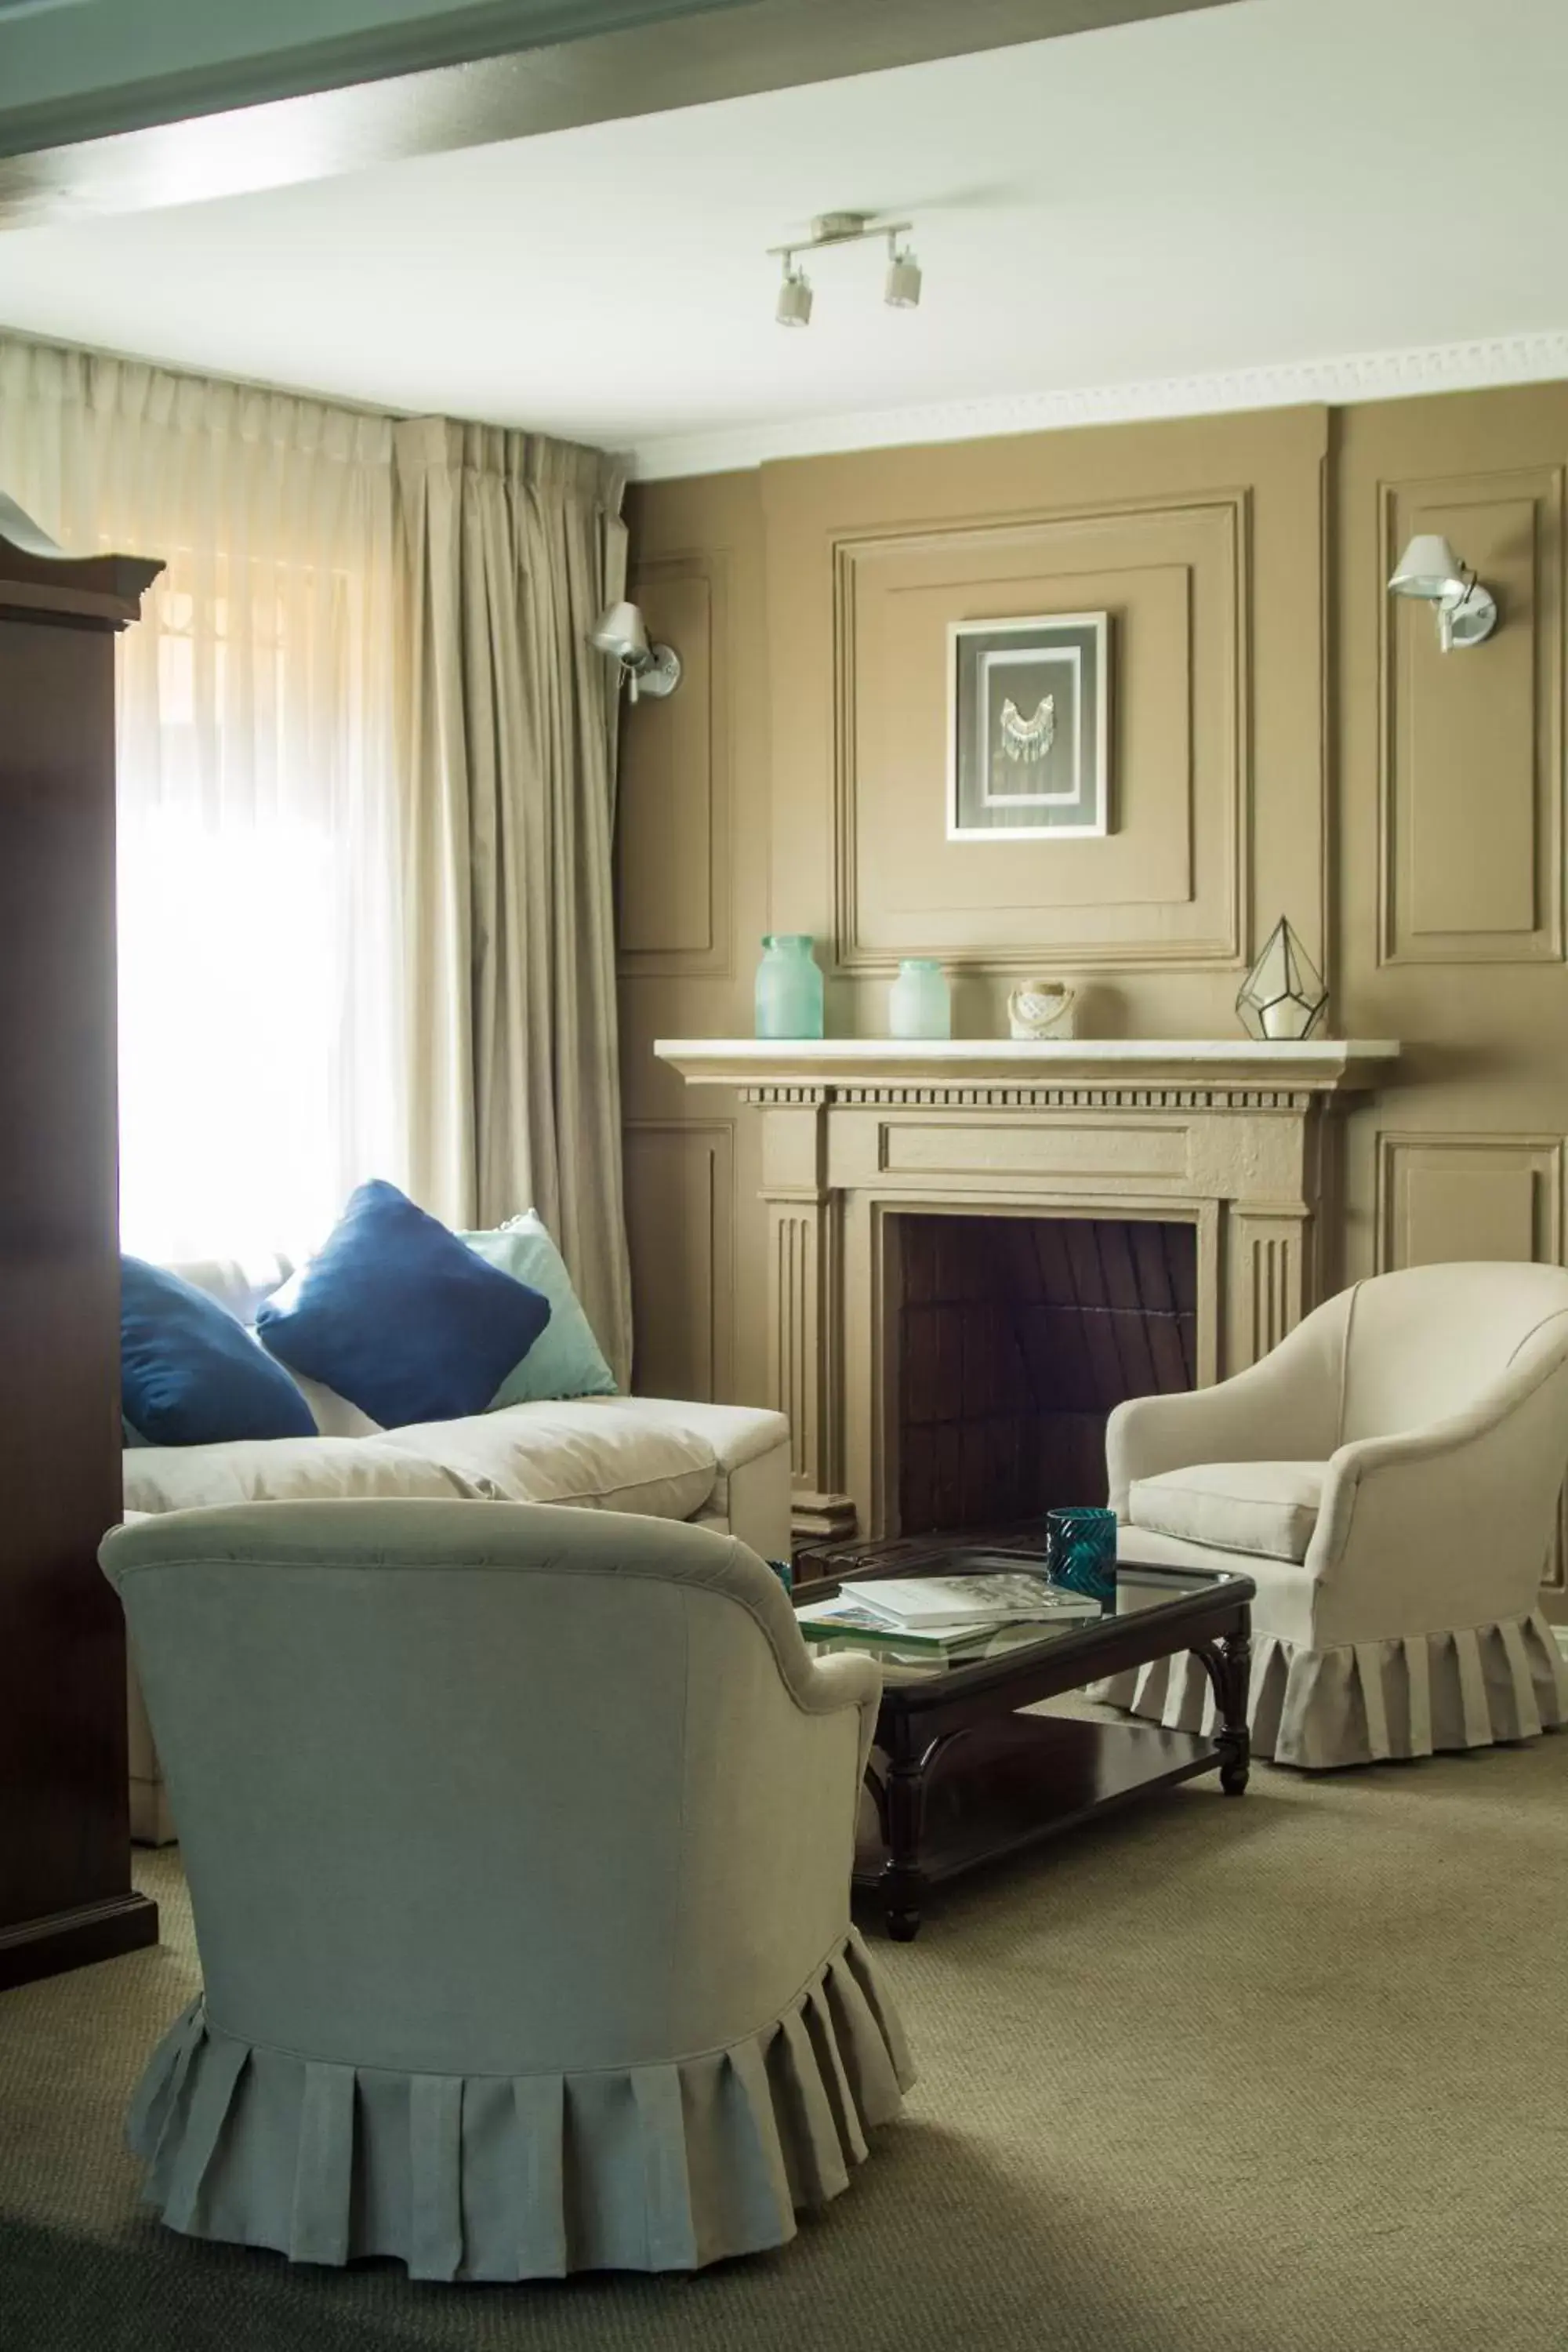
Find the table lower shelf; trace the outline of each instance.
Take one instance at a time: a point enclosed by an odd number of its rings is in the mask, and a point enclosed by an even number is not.
[[[956,1734],[926,1769],[917,1864],[920,1881],[931,1886],[1056,1834],[1146,1792],[1220,1769],[1225,1756],[1212,1738],[1145,1725],[1129,1726],[1046,1715],[1007,1715]],[[854,1874],[858,1888],[885,1892],[892,1871],[891,1858],[870,1804],[864,1804]]]

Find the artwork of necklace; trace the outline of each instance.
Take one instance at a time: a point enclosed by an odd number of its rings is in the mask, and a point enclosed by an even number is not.
[[[1016,764],[1031,764],[1044,759],[1053,746],[1055,729],[1054,695],[1042,696],[1032,716],[1026,719],[1010,697],[1004,700],[999,718],[999,750],[1002,757]]]

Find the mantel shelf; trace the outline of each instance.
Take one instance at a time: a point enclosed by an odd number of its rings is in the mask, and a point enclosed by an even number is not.
[[[961,1038],[945,1041],[839,1038],[803,1041],[733,1038],[657,1040],[653,1051],[691,1084],[749,1088],[888,1086],[948,1087],[973,1085],[1147,1087],[1167,1090],[1222,1087],[1329,1094],[1370,1088],[1381,1083],[1400,1053],[1395,1040],[1317,1040],[1263,1043],[1242,1037],[1219,1040],[1111,1039],[1029,1040]]]

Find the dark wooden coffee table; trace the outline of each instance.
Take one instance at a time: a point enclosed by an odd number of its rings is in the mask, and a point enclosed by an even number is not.
[[[983,1657],[906,1666],[887,1661],[874,1754],[867,1776],[877,1824],[858,1844],[855,1884],[879,1895],[894,1938],[913,1939],[929,1887],[1027,1846],[1143,1794],[1215,1770],[1226,1795],[1241,1795],[1248,1780],[1247,1700],[1253,1583],[1246,1575],[1122,1564],[1113,1612],[1073,1629],[1012,1629]],[[1194,1734],[1139,1723],[1110,1723],[1017,1711],[1133,1667],[1185,1651],[1198,1657],[1214,1690],[1218,1718],[1213,1734]],[[1044,1566],[1040,1554],[960,1539],[915,1538],[821,1555],[835,1576],[799,1586],[797,1601],[824,1599],[838,1585],[880,1575],[960,1574]]]

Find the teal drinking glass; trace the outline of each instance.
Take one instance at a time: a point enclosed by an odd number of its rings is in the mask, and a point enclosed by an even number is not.
[[[1104,1507],[1071,1507],[1052,1509],[1047,1512],[1047,1573],[1052,1583],[1097,1600],[1105,1607],[1114,1603],[1116,1593],[1117,1519],[1114,1511]]]

